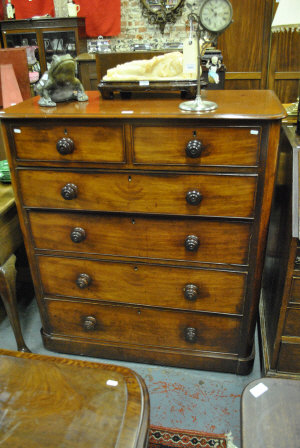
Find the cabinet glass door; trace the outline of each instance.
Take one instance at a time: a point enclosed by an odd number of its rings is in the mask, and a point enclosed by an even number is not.
[[[48,31],[43,33],[43,38],[45,54],[46,59],[47,69],[48,71],[53,56],[54,54],[59,55],[66,54],[70,54],[73,58],[77,56],[75,33],[74,31]]]
[[[15,34],[9,33],[5,33],[7,46],[9,48],[11,48],[23,46],[36,46],[38,45],[36,33],[31,33],[23,32],[21,33],[13,33]]]

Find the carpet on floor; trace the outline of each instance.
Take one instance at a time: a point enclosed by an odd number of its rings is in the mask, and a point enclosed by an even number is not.
[[[160,427],[150,425],[148,448],[229,448],[227,444],[227,436],[224,434],[211,434],[203,432]]]

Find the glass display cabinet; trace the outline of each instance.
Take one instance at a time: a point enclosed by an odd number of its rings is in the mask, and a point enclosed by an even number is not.
[[[48,69],[54,54],[59,55],[69,53],[73,58],[79,54],[86,51],[85,18],[71,17],[73,18],[46,18],[18,20],[8,20],[0,22],[2,39],[4,48],[13,48],[23,46],[30,47],[35,50],[35,56],[38,62],[38,71],[42,74]]]

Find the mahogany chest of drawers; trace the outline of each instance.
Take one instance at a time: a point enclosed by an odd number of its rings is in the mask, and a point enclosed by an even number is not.
[[[263,260],[276,166],[280,123],[285,113],[272,91],[213,91],[208,96],[219,105],[217,111],[204,114],[188,113],[179,110],[179,98],[163,99],[102,100],[97,92],[89,92],[89,101],[85,103],[65,103],[53,108],[39,108],[36,97],[8,109],[2,115],[2,125],[21,222],[33,276],[42,322],[42,334],[45,346],[53,351],[166,365],[233,372],[244,374],[250,371],[253,361],[253,344]]]

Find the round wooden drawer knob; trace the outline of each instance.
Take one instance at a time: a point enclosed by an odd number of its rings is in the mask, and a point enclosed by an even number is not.
[[[199,296],[199,289],[197,285],[193,284],[186,284],[183,290],[185,299],[189,301],[195,301]]]
[[[71,183],[67,183],[61,190],[61,194],[64,200],[71,200],[76,198],[77,196],[78,188],[75,184]]]
[[[186,155],[191,158],[196,158],[200,157],[203,147],[202,142],[196,139],[191,139],[187,144],[185,151],[186,151]]]
[[[58,152],[62,155],[66,155],[71,154],[74,150],[74,144],[73,140],[67,137],[62,137],[56,144],[56,148]]]
[[[184,329],[184,333],[185,339],[187,342],[194,343],[197,341],[197,329],[192,327],[187,327]]]
[[[197,236],[193,235],[188,235],[185,240],[185,247],[187,251],[193,252],[198,250],[200,244],[199,239]]]
[[[202,199],[202,197],[201,193],[197,190],[191,190],[186,193],[186,200],[188,204],[193,205],[199,205]]]
[[[82,273],[77,277],[76,281],[76,285],[81,289],[84,289],[88,287],[91,283],[91,278],[88,274]]]
[[[83,325],[84,330],[88,331],[92,331],[95,330],[97,322],[95,317],[91,316],[88,316],[84,318]]]
[[[80,227],[76,227],[74,228],[73,228],[70,235],[71,239],[74,243],[79,243],[83,241],[86,237],[86,234],[84,229]]]

